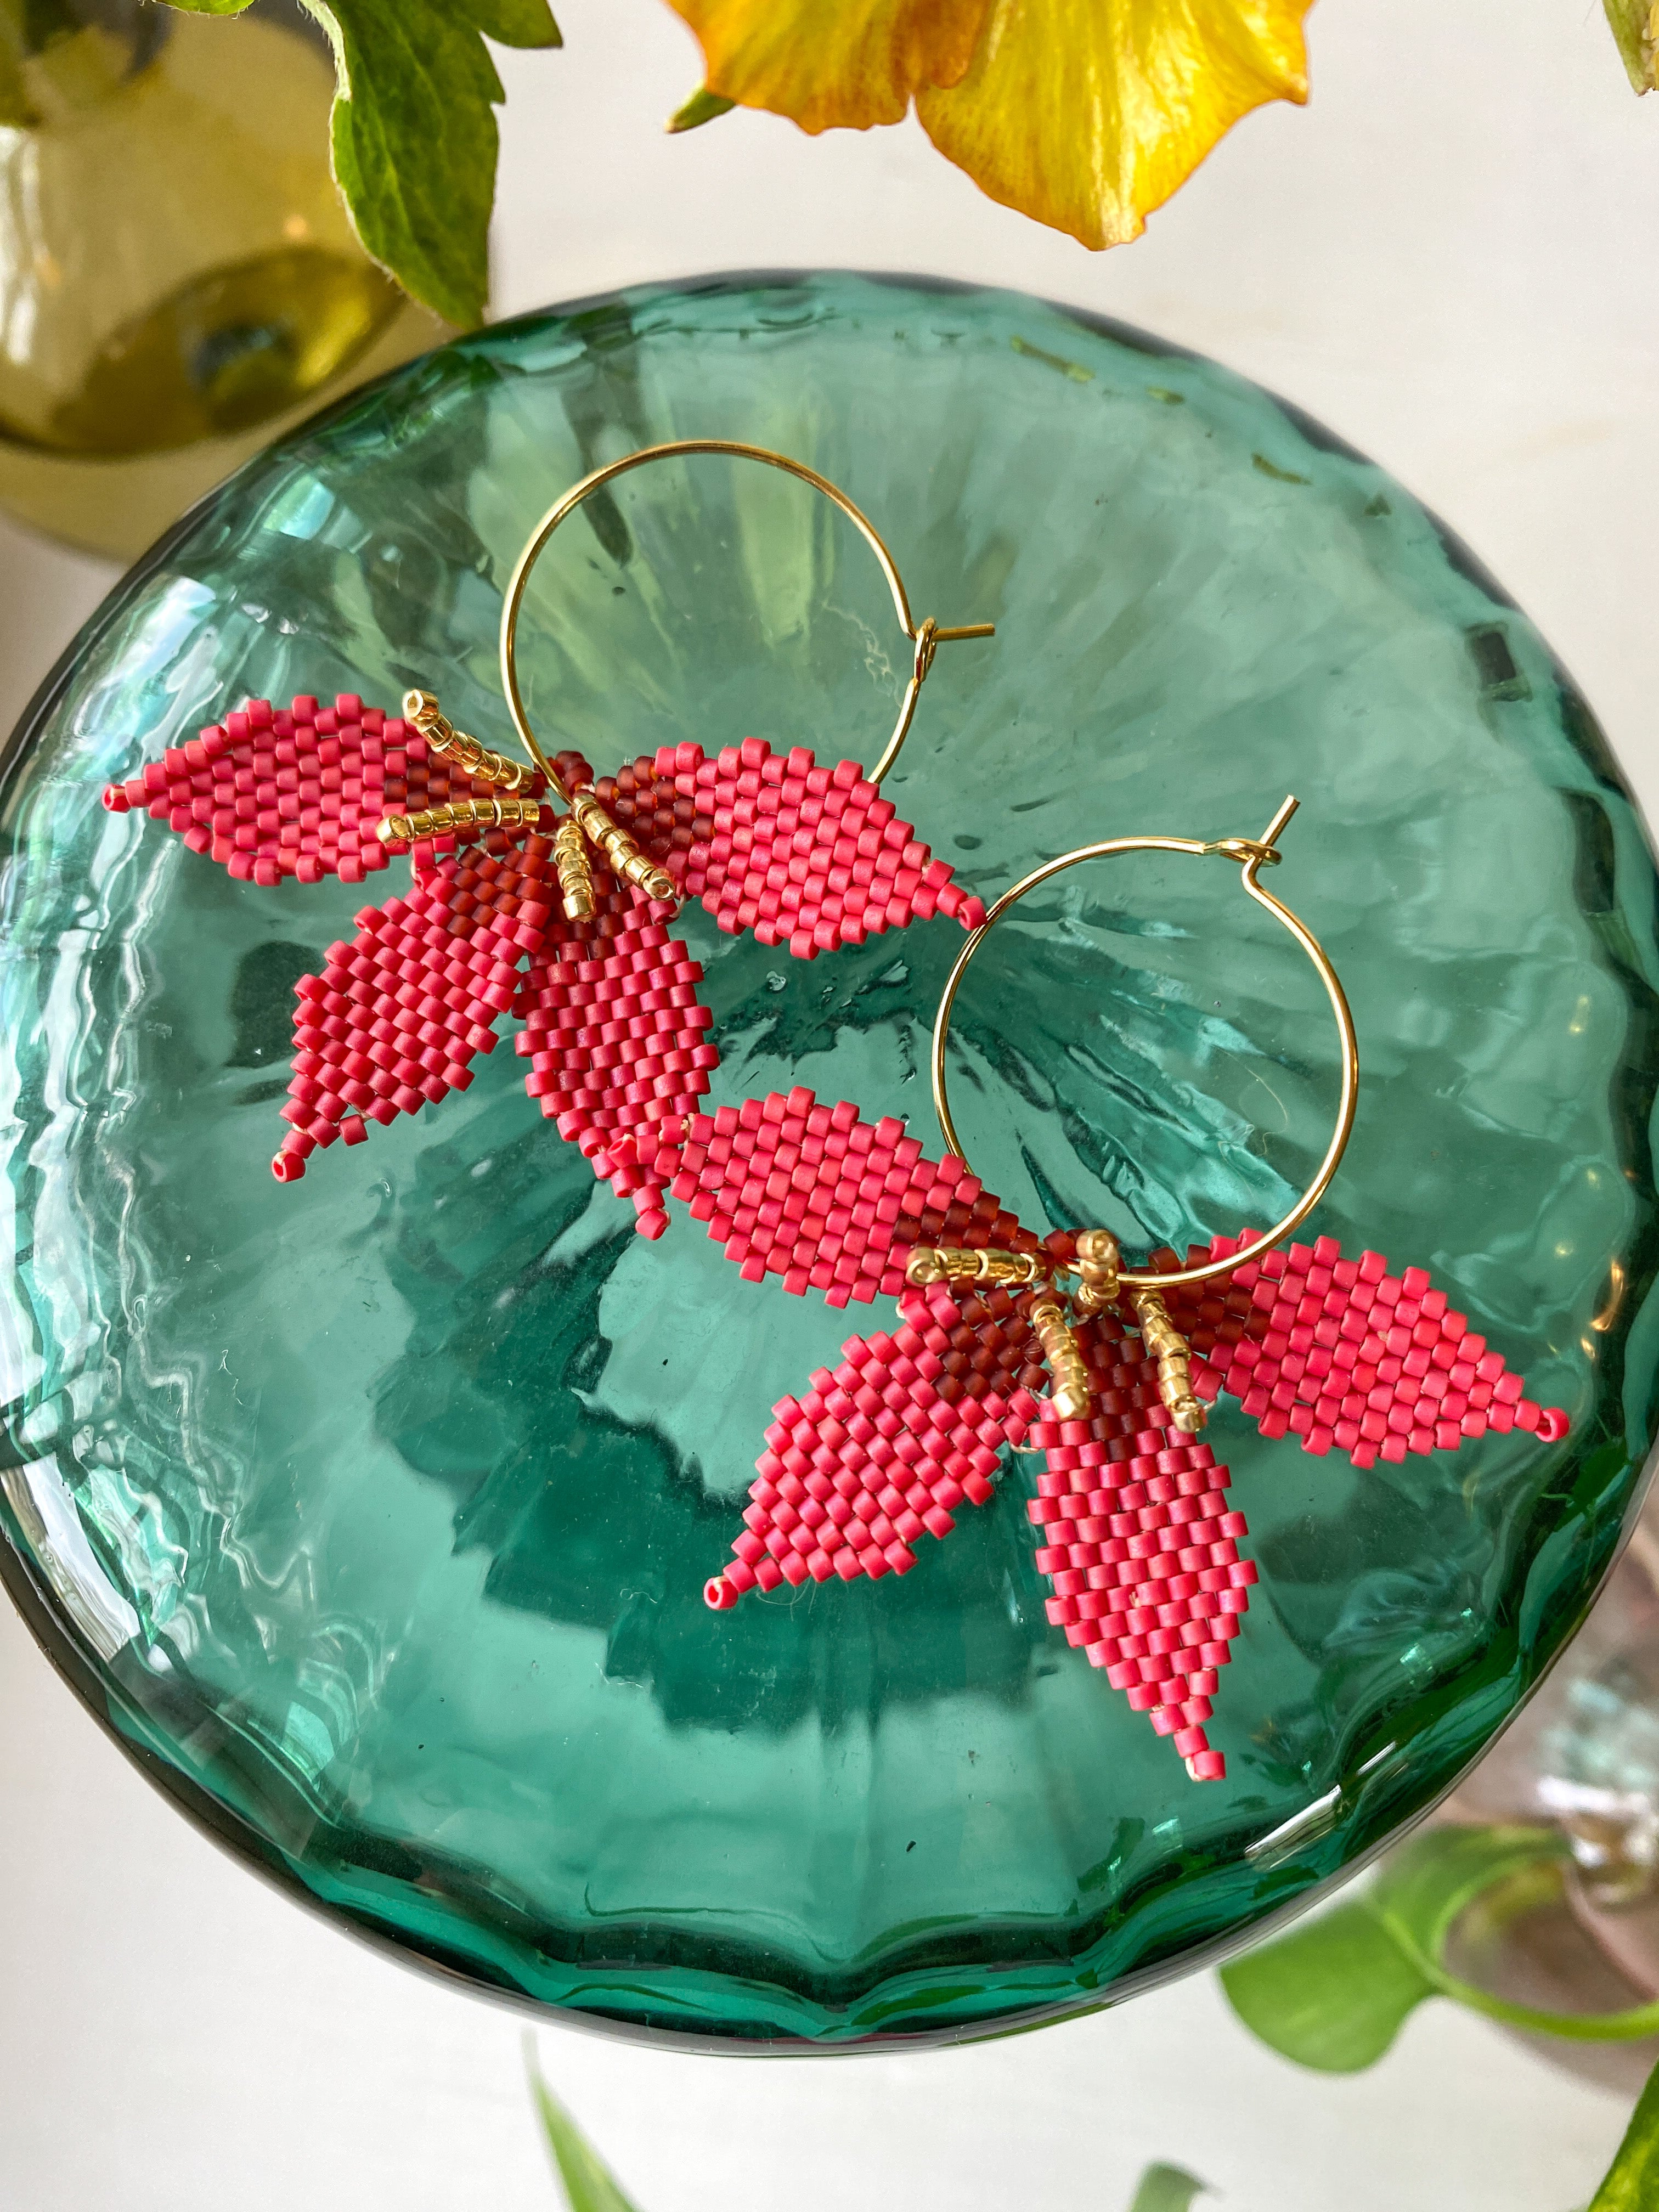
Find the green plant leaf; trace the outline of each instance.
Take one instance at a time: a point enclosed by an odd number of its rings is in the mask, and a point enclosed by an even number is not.
[[[1553,1829],[1446,1827],[1418,1835],[1390,1860],[1368,1893],[1221,1970],[1224,1990],[1243,2023],[1282,2055],[1318,2071],[1352,2072],[1380,2058],[1415,2005],[1431,1995],[1445,1996],[1504,2024],[1577,2040],[1628,2040],[1659,2032],[1659,2003],[1605,2014],[1563,2014],[1511,2003],[1459,1978],[1444,1966],[1445,1946],[1458,1920],[1479,1899],[1522,1912],[1559,1891],[1566,1842]]]
[[[1651,0],[1603,0],[1606,16],[1634,89],[1640,94],[1655,88],[1656,36],[1655,10]]]
[[[1406,1955],[1368,1899],[1337,1906],[1309,1925],[1261,1947],[1220,1971],[1224,1991],[1243,2023],[1280,2055],[1311,2069],[1338,2073],[1362,2070],[1383,2055],[1413,2007],[1434,1992],[1434,1984]]]
[[[469,326],[481,320],[488,290],[487,242],[498,144],[494,106],[504,95],[481,34],[461,9],[440,0],[304,0],[329,34],[336,55],[337,85],[331,124],[334,174],[364,248],[411,294],[453,323]]]
[[[516,48],[534,49],[562,46],[562,38],[546,0],[459,0],[461,9],[483,34],[498,43]]]
[[[665,127],[670,135],[678,134],[696,128],[732,111],[738,103],[704,88],[695,92],[670,118]]]
[[[1401,1948],[1431,1980],[1437,1992],[1510,2026],[1579,2041],[1632,2040],[1659,2032],[1659,2002],[1598,2015],[1564,2014],[1511,2003],[1452,1975],[1443,1966],[1445,1945],[1459,1917],[1479,1899],[1509,1887],[1520,1911],[1531,1909],[1540,1898],[1537,1883],[1525,1878],[1554,1869],[1553,1893],[1559,1894],[1561,1872],[1570,1855],[1566,1839],[1553,1829],[1445,1827],[1415,1838],[1385,1868],[1370,1899]]]
[[[1482,1893],[1534,1868],[1559,1866],[1569,1855],[1565,1840],[1552,1829],[1528,1826],[1496,1827],[1446,1826],[1421,1832],[1384,1863],[1366,1901],[1382,1917],[1401,1948],[1438,1986],[1443,1979],[1443,1954],[1445,1943],[1462,1913]]]
[[[1650,2212],[1659,2201],[1659,2066],[1656,2068],[1648,2081],[1613,2161],[1587,2212]]]
[[[1153,2163],[1144,2170],[1127,2212],[1188,2212],[1198,2196],[1206,2192],[1208,2185],[1186,2170],[1164,2163]]]
[[[302,0],[330,38],[336,61],[337,89],[330,128],[334,175],[363,247],[412,295],[453,323],[468,327],[481,320],[488,292],[488,227],[494,197],[498,137],[494,110],[505,96],[483,37],[515,46],[550,48],[562,40],[546,0]],[[168,0],[191,13],[239,14],[250,0]]]
[[[525,2037],[526,2067],[543,2130],[571,2212],[636,2212],[579,2127],[551,2093],[539,2069],[533,2038]]]
[[[1565,1847],[1553,1831],[1534,1828],[1446,1828],[1420,1833],[1389,1862],[1369,1892],[1221,1970],[1224,1990],[1243,2023],[1281,2054],[1312,2069],[1356,2072],[1382,2057],[1413,2008],[1431,1996],[1460,1990],[1441,1965],[1444,1945],[1459,1917],[1478,1896],[1529,1869],[1557,1864]]]

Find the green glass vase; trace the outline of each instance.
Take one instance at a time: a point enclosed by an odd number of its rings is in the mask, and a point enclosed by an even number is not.
[[[1443,1795],[1516,1707],[1580,1618],[1615,1551],[1653,1432],[1655,867],[1589,713],[1526,620],[1398,485],[1255,387],[1146,337],[1018,296],[829,274],[712,280],[525,319],[446,347],[259,455],[136,568],[75,643],[10,752],[3,811],[4,1571],[54,1658],[155,1782],[300,1898],[469,1980],[636,2033],[831,2048],[969,2035],[1097,2006],[1194,1965],[1350,1868]],[[981,896],[1086,838],[1257,835],[1288,790],[1303,801],[1273,884],[1331,951],[1352,997],[1363,1065],[1358,1134],[1313,1229],[1425,1268],[1572,1431],[1553,1445],[1518,1431],[1366,1472],[1264,1438],[1231,1403],[1212,1420],[1261,1576],[1210,1728],[1229,1776],[1201,1786],[1045,1619],[1020,1460],[909,1576],[707,1610],[774,1404],[884,1314],[748,1284],[683,1214],[654,1245],[526,1097],[508,1049],[444,1106],[274,1182],[293,984],[349,926],[362,889],[243,884],[100,793],[245,697],[434,689],[460,725],[505,743],[494,651],[504,580],[538,514],[579,474],[647,442],[696,435],[778,447],[841,483],[890,539],[918,612],[998,632],[939,655],[890,795]],[[1036,1228],[1105,1222],[1137,1249],[1277,1218],[1321,1157],[1336,1099],[1337,1046],[1316,974],[1226,869],[1151,854],[1062,877],[986,944],[957,1008],[951,1102],[975,1166]],[[743,737],[872,760],[908,671],[879,574],[850,527],[794,481],[707,457],[632,473],[562,530],[535,574],[520,637],[532,715],[605,769],[663,743]],[[961,932],[941,918],[802,963],[688,910],[677,925],[706,966],[721,1103],[801,1084],[936,1141],[925,1072],[932,1012]]]

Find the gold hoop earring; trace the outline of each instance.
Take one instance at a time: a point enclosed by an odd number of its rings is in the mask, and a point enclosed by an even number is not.
[[[565,492],[544,514],[518,558],[504,603],[499,640],[502,690],[520,743],[562,799],[562,784],[531,726],[517,672],[516,643],[519,618],[532,570],[557,528],[589,498],[615,478],[635,469],[663,459],[710,455],[755,461],[791,475],[822,494],[854,525],[880,565],[902,632],[913,648],[912,668],[894,729],[867,782],[878,787],[895,763],[908,733],[921,691],[939,644],[994,635],[993,623],[944,628],[931,617],[915,623],[897,566],[880,532],[844,491],[809,465],[772,449],[734,441],[701,439],[669,441],[635,452],[595,470]]]
[[[994,635],[993,623],[944,628],[930,617],[916,623],[893,555],[870,520],[840,488],[802,462],[768,448],[730,440],[679,440],[647,447],[598,468],[568,489],[544,514],[517,559],[503,604],[498,652],[503,694],[529,766],[512,760],[451,724],[434,694],[413,689],[404,696],[403,714],[433,752],[491,793],[388,817],[379,827],[381,842],[399,847],[453,833],[539,826],[556,830],[553,855],[565,916],[573,921],[587,920],[597,909],[592,859],[601,857],[611,872],[655,902],[675,902],[679,896],[673,878],[609,812],[592,787],[592,772],[577,755],[547,753],[531,726],[516,665],[518,626],[530,574],[557,527],[601,488],[634,469],[667,459],[710,455],[754,460],[794,477],[823,494],[853,522],[878,559],[903,633],[913,647],[911,670],[895,727],[874,769],[859,779],[872,793],[893,767],[912,725],[920,693],[939,643]],[[570,810],[562,818],[543,814],[543,790]]]
[[[1228,1392],[1267,1439],[1295,1436],[1310,1454],[1344,1453],[1358,1469],[1519,1428],[1555,1444],[1569,1429],[1565,1412],[1540,1406],[1420,1267],[1394,1274],[1377,1251],[1346,1258],[1334,1237],[1277,1248],[1329,1185],[1353,1124],[1358,1059],[1351,1012],[1331,963],[1306,925],[1258,882],[1297,804],[1287,799],[1261,839],[1121,838],[1091,845],[1046,864],[1005,892],[969,940],[946,983],[933,1039],[934,1098],[951,1154],[929,1162],[897,1119],[869,1124],[848,1103],[823,1109],[805,1088],[746,1107],[687,1143],[677,1190],[754,1280],[769,1269],[798,1291],[822,1283],[842,1297],[896,1293],[899,1326],[845,1342],[841,1362],[776,1404],[730,1560],[704,1589],[708,1606],[725,1611],[746,1593],[909,1572],[922,1535],[947,1538],[960,1505],[988,1505],[1003,1449],[1035,1450],[1045,1462],[1026,1501],[1049,1622],[1172,1743],[1195,1781],[1221,1778],[1227,1765],[1204,1729],[1258,1575],[1243,1512],[1228,1504],[1229,1470],[1198,1437],[1207,1401]],[[1224,857],[1239,865],[1243,885],[1315,961],[1338,1024],[1343,1076],[1335,1131],[1316,1176],[1294,1207],[1267,1234],[1215,1235],[1181,1265],[1126,1271],[1108,1231],[1039,1232],[1019,1221],[969,1168],[950,1115],[943,1066],[952,1003],[977,944],[1024,893],[1081,860],[1138,851]],[[750,1201],[772,1158],[787,1164],[776,1230]],[[797,1222],[817,1226],[805,1253],[789,1242]],[[781,1263],[755,1241],[782,1235]]]
[[[1081,862],[1146,850],[1237,861],[1244,891],[1289,932],[1316,966],[1336,1022],[1341,1056],[1340,1096],[1334,1133],[1316,1172],[1292,1207],[1275,1225],[1223,1257],[1157,1271],[1123,1268],[1115,1237],[1102,1229],[1078,1232],[1075,1262],[1062,1263],[1038,1255],[921,1248],[912,1254],[906,1273],[913,1285],[958,1279],[1042,1286],[1030,1316],[1051,1374],[1057,1416],[1079,1419],[1089,1403],[1084,1370],[1059,1279],[1068,1273],[1079,1278],[1068,1304],[1079,1316],[1091,1316],[1124,1299],[1129,1305],[1159,1366],[1161,1389],[1175,1426],[1194,1434],[1204,1425],[1205,1411],[1190,1388],[1188,1348],[1169,1319],[1163,1298],[1167,1290],[1234,1273],[1284,1241],[1310,1212],[1332,1182],[1352,1133],[1358,1097],[1358,1054],[1351,1009],[1334,966],[1311,930],[1259,882],[1260,869],[1280,862],[1275,842],[1297,810],[1297,799],[1288,796],[1260,839],[1229,838],[1210,842],[1159,836],[1130,836],[1091,843],[1044,863],[1000,896],[959,952],[941,994],[931,1047],[931,1080],[935,1112],[949,1154],[967,1162],[950,1109],[945,1074],[946,1046],[956,997],[973,957],[997,922],[1029,892]]]

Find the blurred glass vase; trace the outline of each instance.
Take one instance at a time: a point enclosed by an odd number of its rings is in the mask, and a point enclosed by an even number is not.
[[[196,18],[142,0],[0,0],[0,505],[50,534],[98,553],[135,555],[190,502],[281,428],[323,402],[442,339],[445,326],[409,301],[362,252],[331,183],[326,152],[333,67],[320,34],[295,5],[265,0],[234,22]]]
[[[1659,1488],[1650,1492],[1627,1545],[1585,1624],[1539,1693],[1450,1801],[1447,1810],[1455,1820],[1553,1823],[1561,1829],[1572,1851],[1565,1897],[1577,1922],[1642,2000],[1659,1998]]]

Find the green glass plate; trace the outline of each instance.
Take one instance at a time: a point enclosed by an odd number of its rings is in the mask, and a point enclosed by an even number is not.
[[[1086,2008],[1191,1966],[1351,1866],[1437,1798],[1514,1711],[1584,1610],[1619,1542],[1654,1425],[1655,872],[1640,824],[1589,714],[1528,622],[1397,484],[1255,387],[1146,338],[1023,297],[832,275],[713,280],[519,320],[444,349],[253,460],[131,574],[76,641],[10,752],[3,813],[4,1553],[10,1586],[57,1660],[156,1782],[301,1897],[470,1980],[635,2033],[831,2045],[964,2035]],[[702,434],[769,443],[826,471],[890,536],[920,615],[997,624],[996,640],[941,651],[890,795],[982,895],[1085,838],[1257,834],[1288,789],[1304,801],[1273,884],[1325,939],[1351,992],[1364,1069],[1357,1137],[1315,1229],[1426,1268],[1573,1431],[1553,1447],[1519,1432],[1366,1473],[1261,1437],[1235,1405],[1212,1421],[1261,1576],[1210,1728],[1229,1778],[1204,1786],[1047,1622],[1025,1512],[1030,1460],[906,1577],[706,1610],[774,1402],[891,1309],[831,1310],[739,1276],[684,1210],[656,1245],[538,1115],[505,1048],[466,1095],[276,1183],[291,984],[344,932],[363,890],[240,884],[143,817],[106,814],[100,788],[248,696],[435,689],[462,726],[505,741],[493,661],[502,583],[537,514],[579,473],[647,442]],[[1319,1158],[1335,1098],[1336,1044],[1315,975],[1224,869],[1149,855],[1066,876],[987,944],[959,1002],[952,1099],[974,1164],[1038,1229],[1105,1221],[1137,1248],[1274,1218]],[[766,738],[873,759],[908,669],[878,571],[850,527],[795,481],[706,459],[634,472],[561,532],[535,577],[523,639],[532,713],[605,769],[665,741]],[[716,1102],[803,1084],[936,1139],[924,1065],[932,1010],[961,933],[939,919],[803,963],[686,915],[723,1054]]]

